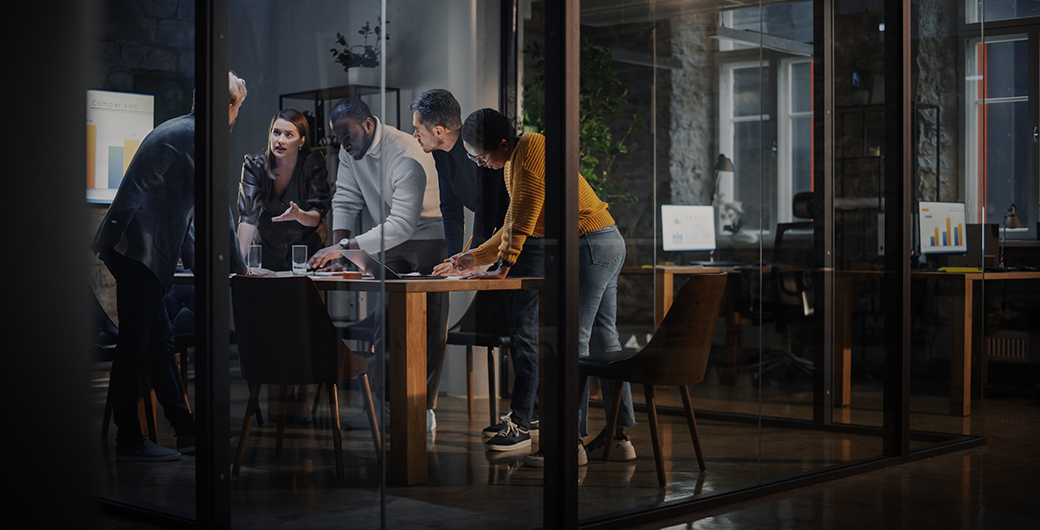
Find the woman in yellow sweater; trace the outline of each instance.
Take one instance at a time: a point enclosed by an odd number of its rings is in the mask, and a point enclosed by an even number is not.
[[[462,138],[470,159],[481,166],[497,169],[504,168],[504,178],[510,201],[503,227],[478,248],[448,258],[439,268],[441,273],[469,269],[497,262],[497,269],[469,274],[467,278],[501,279],[506,277],[521,253],[527,237],[544,237],[545,161],[545,136],[531,132],[518,138],[506,117],[491,109],[481,109],[471,114],[463,125]],[[616,327],[617,279],[626,255],[625,243],[607,209],[607,204],[600,200],[584,178],[579,176],[579,356],[589,356],[590,345],[602,351],[621,351]],[[635,451],[623,428],[635,425],[629,385],[625,382],[612,459],[623,461],[635,459]],[[579,409],[579,434],[587,437],[587,391]],[[612,410],[613,385],[604,380],[605,410]],[[541,453],[536,453],[525,458],[526,464],[542,465]],[[603,432],[589,444],[589,450],[602,446],[606,438]],[[587,462],[585,449],[579,440],[579,463]]]

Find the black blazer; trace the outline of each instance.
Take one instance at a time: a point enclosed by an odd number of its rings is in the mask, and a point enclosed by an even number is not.
[[[146,265],[165,288],[171,284],[178,260],[182,258],[186,268],[194,269],[194,227],[195,205],[194,185],[195,115],[187,115],[172,119],[158,126],[145,137],[129,166],[112,203],[94,238],[91,248],[104,260],[107,252],[113,252]],[[231,244],[229,266],[234,273],[246,269],[229,216],[230,240]]]

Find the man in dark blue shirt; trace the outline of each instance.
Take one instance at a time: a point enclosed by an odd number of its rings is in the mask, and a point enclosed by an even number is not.
[[[413,115],[414,136],[425,151],[433,153],[438,173],[442,216],[449,257],[463,251],[465,244],[463,206],[473,211],[475,215],[472,243],[468,247],[475,248],[492,236],[497,228],[502,226],[509,202],[502,171],[479,167],[468,156],[461,138],[462,119],[460,104],[448,90],[433,89],[420,94],[410,105]],[[502,317],[510,332],[514,377],[510,413],[503,417],[501,422],[482,430],[487,451],[510,451],[530,446],[529,429],[537,429],[538,423],[534,416],[538,383],[538,292],[532,289],[504,292],[502,300],[494,300],[480,306],[478,312],[484,317],[497,309],[504,311]],[[544,250],[542,238],[528,237],[519,261],[510,269],[510,275],[544,277]],[[452,274],[461,274],[474,271],[456,271]]]
[[[467,240],[464,228],[464,207],[474,212],[473,238],[470,248],[478,246],[491,236],[502,223],[509,201],[500,170],[478,167],[468,159],[460,134],[462,125],[460,105],[449,91],[442,89],[431,89],[422,94],[409,106],[413,113],[414,136],[425,152],[432,153],[438,174],[440,197],[440,209],[442,214],[448,257],[461,252]]]

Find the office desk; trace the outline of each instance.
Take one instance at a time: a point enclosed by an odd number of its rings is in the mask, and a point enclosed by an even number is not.
[[[388,298],[388,317],[386,329],[389,337],[386,350],[390,361],[388,397],[390,402],[390,453],[388,475],[390,481],[407,486],[427,482],[426,414],[426,294],[432,292],[540,289],[543,283],[541,278],[510,278],[500,280],[387,280],[384,285]],[[383,287],[379,281],[368,279],[355,280],[338,277],[314,277],[313,281],[319,290],[379,292]],[[174,279],[178,283],[194,283],[191,274],[183,274]]]
[[[974,282],[985,280],[1040,280],[1040,272],[989,272],[985,273],[911,272],[911,279],[931,279],[951,281],[953,303],[950,326],[952,337],[950,414],[956,416],[969,416],[971,406],[971,369],[974,340],[982,337],[973,337],[973,294]],[[882,278],[884,273],[880,271],[840,271],[835,274],[834,327],[834,344],[835,358],[834,369],[835,403],[844,406],[850,405],[851,377],[851,284],[853,279]]]

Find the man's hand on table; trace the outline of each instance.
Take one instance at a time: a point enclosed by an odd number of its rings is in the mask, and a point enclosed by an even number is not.
[[[319,250],[308,260],[308,268],[324,271],[339,271],[346,270],[346,260],[340,252],[342,248],[338,243]],[[351,242],[352,248],[355,244]]]

